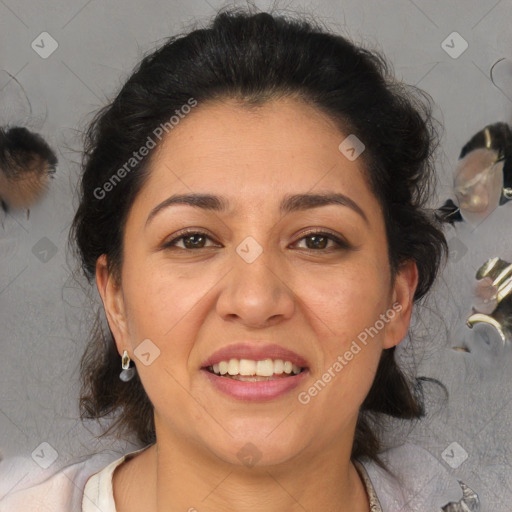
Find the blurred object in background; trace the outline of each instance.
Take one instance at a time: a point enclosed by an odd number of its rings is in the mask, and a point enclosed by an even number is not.
[[[454,174],[454,200],[448,199],[438,210],[438,217],[444,222],[451,223],[465,221],[472,223],[480,223],[499,206],[509,201],[512,197],[512,132],[508,123],[498,122],[487,126],[472,137],[470,141],[462,148]]]
[[[0,205],[5,212],[14,209],[28,208],[38,200],[47,190],[50,180],[55,172],[58,161],[54,152],[40,135],[32,132],[23,127],[14,127],[6,130],[0,127]]]
[[[476,272],[475,302],[472,308],[473,313],[467,318],[466,325],[457,335],[458,345],[452,349],[471,354],[482,365],[489,368],[495,367],[499,362],[503,363],[506,359],[505,354],[510,352],[512,336],[512,264],[498,257],[494,257],[487,260]]]
[[[459,483],[463,491],[463,497],[460,501],[456,503],[452,502],[441,508],[443,512],[478,512],[481,510],[480,505],[480,501],[478,495],[470,488],[461,481],[459,479]]]
[[[37,201],[45,192],[54,173],[58,162],[54,152],[42,137],[38,134],[46,120],[46,116],[34,114],[31,103],[25,90],[19,80],[11,73],[1,68],[0,73],[0,207],[5,213],[10,210],[27,209],[27,219],[30,213],[29,207]]]
[[[485,284],[483,288],[477,284],[476,291],[478,297],[486,296],[485,311],[479,310],[478,307],[473,306],[473,313],[467,320],[467,325],[472,328],[475,323],[482,322],[495,326],[501,337],[504,344],[512,338],[512,264],[503,260],[498,257],[494,257],[487,260],[477,271],[476,276],[480,283],[485,279]]]

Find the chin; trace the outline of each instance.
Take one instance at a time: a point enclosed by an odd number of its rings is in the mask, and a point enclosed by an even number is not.
[[[229,464],[250,468],[259,467],[270,467],[290,463],[300,451],[297,449],[277,449],[274,443],[265,445],[257,443],[255,444],[250,441],[245,441],[241,444],[239,449],[233,452],[233,446],[229,447],[229,453],[223,459]]]
[[[304,446],[299,446],[296,440],[290,439],[290,435],[268,435],[269,429],[254,435],[244,433],[230,437],[227,443],[222,445],[210,445],[210,450],[218,457],[228,464],[238,466],[244,466],[250,468],[257,466],[271,466],[283,464],[292,461],[297,455],[303,451]]]

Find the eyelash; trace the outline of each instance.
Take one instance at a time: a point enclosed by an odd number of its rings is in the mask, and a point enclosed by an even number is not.
[[[334,242],[337,245],[328,249],[305,249],[306,251],[315,252],[331,252],[331,250],[346,250],[354,248],[349,243],[329,232],[323,231],[311,231],[304,234],[296,243],[312,236],[320,236],[325,237]],[[191,230],[183,232],[177,237],[165,243],[162,247],[164,249],[170,249],[175,247],[177,242],[192,235],[199,235],[204,236],[209,239],[214,240],[206,233],[201,231]],[[187,251],[205,249],[209,247],[201,247],[197,249],[179,248],[179,249]]]

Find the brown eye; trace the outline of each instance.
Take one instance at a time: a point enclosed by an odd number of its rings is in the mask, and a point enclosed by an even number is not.
[[[324,249],[328,246],[330,239],[329,237],[321,235],[310,235],[304,239],[307,241],[311,241],[311,244],[306,243],[309,249]]]
[[[189,231],[191,232],[186,232],[168,242],[163,245],[163,248],[167,248],[176,247],[178,242],[183,241],[183,247],[178,247],[178,248],[187,250],[188,249],[200,249],[205,248],[205,244],[206,240],[212,240],[205,232]]]
[[[351,245],[347,243],[347,242],[332,234],[327,232],[309,232],[298,241],[306,240],[306,249],[314,251],[320,251],[329,252],[329,250],[325,251],[326,250],[329,242],[333,242],[335,246],[331,246],[330,249],[334,250],[343,249],[350,249]]]

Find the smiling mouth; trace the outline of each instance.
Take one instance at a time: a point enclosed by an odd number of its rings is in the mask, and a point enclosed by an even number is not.
[[[240,381],[253,382],[268,381],[295,376],[305,371],[308,368],[296,366],[289,361],[266,359],[267,360],[258,361],[243,359],[240,360],[234,359],[227,361],[222,361],[216,364],[203,368],[209,372],[217,376]]]

